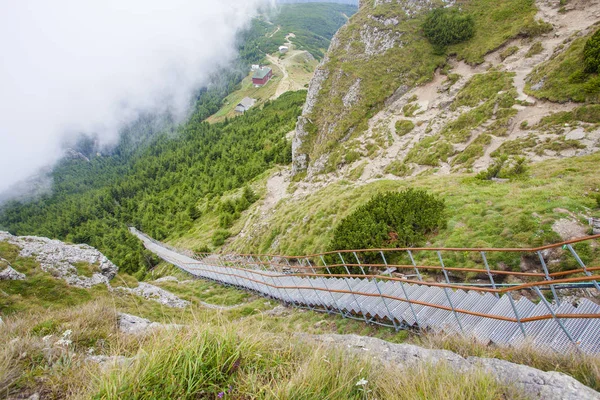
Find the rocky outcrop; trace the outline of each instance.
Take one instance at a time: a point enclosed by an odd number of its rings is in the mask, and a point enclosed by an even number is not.
[[[483,370],[494,376],[500,383],[518,387],[527,398],[545,400],[600,400],[600,394],[569,376],[558,372],[545,372],[534,368],[497,359],[474,357],[464,358],[457,354],[446,350],[427,349],[408,344],[394,344],[375,338],[352,335],[332,335],[302,335],[307,339],[342,348],[368,356],[379,362],[402,367],[408,367],[422,363],[435,364],[444,363],[458,373]]]
[[[136,288],[130,288],[118,287],[117,290],[126,292],[141,296],[146,299],[155,301],[168,307],[177,308],[184,308],[188,306],[190,302],[179,298],[172,293],[153,285],[141,281]]]
[[[132,334],[142,334],[157,329],[179,329],[184,325],[174,324],[163,324],[151,321],[147,319],[137,316],[129,314],[123,313],[118,313],[118,327],[121,332]]]
[[[15,270],[9,265],[4,270],[0,271],[0,280],[23,280],[27,277],[23,274]]]
[[[0,231],[0,241],[5,241],[20,247],[20,257],[33,257],[39,262],[42,269],[57,278],[65,280],[70,285],[83,288],[89,288],[95,285],[102,284],[109,285],[109,281],[117,274],[118,268],[100,252],[91,246],[83,244],[67,244],[63,242],[42,237],[26,236],[20,237],[14,236],[7,232]],[[90,277],[79,274],[77,268],[80,264],[94,267]]]

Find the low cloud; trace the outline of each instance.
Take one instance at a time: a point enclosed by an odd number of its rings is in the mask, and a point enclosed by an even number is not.
[[[142,112],[169,112],[180,118],[186,115],[192,94],[200,87],[208,83],[208,77],[235,57],[235,35],[256,15],[258,7],[267,5],[269,0],[92,0],[88,1],[66,0],[0,0],[0,47],[2,54],[0,65],[0,192],[61,157],[60,145],[65,134],[76,132],[95,133],[103,145],[115,141],[120,127],[132,122]]]

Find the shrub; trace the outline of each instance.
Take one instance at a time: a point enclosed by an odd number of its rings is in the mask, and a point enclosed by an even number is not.
[[[598,30],[593,36],[588,39],[584,47],[583,55],[584,57],[584,67],[586,72],[591,73],[596,73],[600,72],[600,30]]]
[[[426,38],[435,46],[442,48],[449,45],[459,43],[467,40],[473,37],[475,31],[474,26],[474,21],[472,16],[465,14],[454,8],[439,8],[431,11],[426,18],[422,27]]]
[[[543,53],[544,48],[541,42],[538,41],[533,44],[528,51],[525,56],[527,58],[533,57],[533,56],[541,53],[542,51]]]
[[[410,132],[414,129],[415,126],[413,122],[408,120],[398,120],[395,125],[396,133],[399,136],[403,136]]]
[[[530,38],[538,36],[552,31],[554,27],[549,23],[542,20],[536,20],[538,21],[533,21],[525,25],[521,28],[520,35],[526,37]]]
[[[507,48],[500,53],[501,60],[503,61],[507,58],[516,53],[519,49],[519,47],[517,46],[512,46]]]
[[[447,219],[444,211],[445,207],[444,201],[433,195],[421,190],[408,189],[402,192],[393,192],[375,195],[370,201],[345,218],[336,226],[330,248],[331,250],[377,248],[409,247],[422,244],[428,235],[446,226]]]
[[[227,230],[221,229],[217,229],[214,233],[212,237],[212,243],[215,247],[223,245],[225,242],[225,240],[231,236],[230,232]]]

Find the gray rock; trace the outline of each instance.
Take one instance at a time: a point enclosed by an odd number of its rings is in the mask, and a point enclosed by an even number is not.
[[[494,376],[500,383],[514,386],[522,390],[525,395],[532,399],[555,400],[600,400],[600,394],[569,376],[558,372],[545,372],[534,368],[497,359],[474,357],[465,358],[450,351],[442,350],[427,349],[408,344],[394,344],[379,339],[354,335],[331,335],[300,335],[305,338],[334,346],[343,347],[350,351],[367,355],[380,362],[403,367],[415,365],[425,362],[432,364],[443,362],[456,371],[465,372],[483,369]]]
[[[583,128],[579,128],[571,131],[564,136],[568,140],[581,140],[585,138],[586,134],[586,133]]]
[[[26,278],[25,274],[19,272],[15,270],[9,265],[5,268],[5,269],[0,272],[0,280],[25,280]]]
[[[112,367],[125,367],[130,366],[133,362],[135,358],[129,358],[122,356],[116,356],[96,355],[92,355],[85,358],[85,362],[90,362],[98,364],[102,370],[106,370]]]
[[[156,286],[141,281],[136,288],[129,288],[119,287],[115,289],[138,295],[147,299],[155,301],[169,307],[178,308],[184,308],[190,304],[190,302],[179,298],[170,292]]]
[[[355,82],[348,90],[346,94],[342,99],[342,101],[344,105],[344,107],[349,108],[351,107],[359,100],[360,88],[361,79],[360,78],[355,81]]]
[[[154,282],[160,283],[161,282],[179,282],[179,281],[176,277],[170,276],[165,276],[155,280]]]
[[[182,327],[182,325],[174,324],[162,324],[155,322],[149,320],[141,317],[129,314],[123,313],[118,313],[118,326],[119,330],[125,333],[134,334],[141,334],[156,329],[178,329]]]
[[[82,244],[67,244],[57,240],[52,240],[47,238],[30,236],[16,237],[7,232],[0,231],[0,241],[5,241],[20,247],[20,257],[33,257],[39,262],[42,269],[56,277],[64,280],[70,285],[78,287],[87,288],[100,284],[109,285],[109,281],[117,274],[118,268],[96,249],[88,245]],[[79,262],[98,266],[99,272],[89,277],[78,275],[75,265]]]

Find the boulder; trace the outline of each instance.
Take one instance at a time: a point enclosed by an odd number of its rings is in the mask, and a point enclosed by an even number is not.
[[[109,281],[117,274],[118,268],[100,252],[96,249],[86,244],[67,244],[60,241],[42,237],[28,236],[20,237],[14,236],[7,232],[0,231],[0,241],[5,241],[20,247],[20,257],[33,257],[39,262],[42,269],[55,277],[65,280],[70,285],[83,288],[89,288],[95,285],[102,284],[109,285]],[[79,275],[76,267],[77,263],[82,263],[97,266],[97,271],[90,277]]]
[[[141,317],[129,314],[123,313],[118,313],[118,327],[121,332],[133,334],[142,334],[155,329],[160,329],[164,328],[169,329],[178,329],[182,327],[182,325],[174,324],[162,324],[155,322],[149,320]]]
[[[0,271],[0,280],[25,280],[26,276],[24,274],[14,270],[9,264],[4,270]]]
[[[365,355],[385,364],[406,367],[426,363],[433,364],[444,363],[457,372],[484,371],[494,376],[500,383],[516,387],[521,390],[527,398],[545,400],[600,400],[600,394],[571,377],[559,372],[545,372],[531,367],[491,358],[471,357],[465,358],[451,351],[422,348],[418,346],[407,344],[394,344],[380,339],[355,335],[344,335],[330,334],[328,335],[301,335],[305,338],[333,346],[338,346],[347,350]]]

